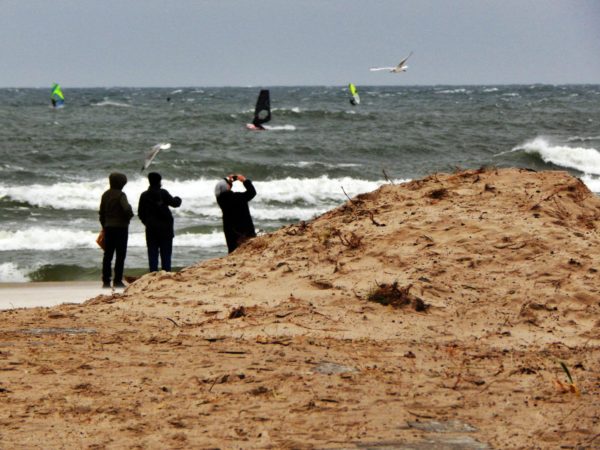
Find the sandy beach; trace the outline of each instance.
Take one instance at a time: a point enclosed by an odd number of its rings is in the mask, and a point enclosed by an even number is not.
[[[311,221],[298,223],[252,240],[227,257],[206,261],[176,272],[147,274],[119,293],[92,292],[97,286],[69,287],[69,299],[49,285],[0,288],[10,299],[25,289],[28,298],[58,299],[76,303],[82,294],[94,296],[82,304],[0,311],[0,448],[240,448],[365,449],[597,448],[600,444],[600,237],[598,233],[600,201],[581,181],[563,172],[536,172],[518,169],[481,169],[432,176],[400,185],[386,185],[374,192],[361,195]]]

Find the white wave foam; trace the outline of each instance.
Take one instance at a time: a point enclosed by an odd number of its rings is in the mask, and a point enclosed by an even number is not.
[[[330,168],[341,168],[360,167],[360,164],[352,163],[337,163],[339,164],[324,163],[316,161],[297,161],[299,162],[287,163],[282,164],[288,167],[294,167],[303,168],[316,166],[320,166]]]
[[[377,189],[383,182],[360,180],[348,177],[336,178],[330,178],[326,176],[321,177],[310,179],[304,179],[288,177],[280,180],[271,181],[255,182],[256,188],[260,195],[257,198],[258,202],[267,201],[265,202],[274,201],[285,203],[291,203],[302,201],[310,205],[330,204],[332,200],[335,201],[345,201],[345,196],[341,188],[344,187],[348,195],[352,196]]]
[[[439,90],[435,91],[435,94],[464,94],[471,93],[472,91],[462,88],[458,88],[456,89],[449,89]]]
[[[581,178],[584,183],[592,192],[600,194],[600,177],[594,177],[590,175],[585,175],[581,177]]]
[[[26,170],[24,167],[15,165],[8,164],[4,163],[5,164],[0,164],[0,169],[8,171],[17,172]]]
[[[341,187],[351,196],[374,190],[384,183],[383,181],[368,181],[348,177],[336,178],[322,176],[317,178],[289,178],[266,181],[258,181],[254,183],[259,195],[250,203],[254,216],[259,220],[281,220],[308,219],[342,203],[346,200]],[[108,187],[107,179],[83,182],[57,183],[53,185],[7,186],[0,185],[0,198],[6,197],[40,207],[62,210],[80,210],[98,211],[101,195]],[[174,196],[182,197],[182,206],[174,211],[174,215],[191,216],[201,215],[217,219],[221,218],[221,212],[214,197],[213,190],[217,179],[197,179],[193,180],[163,180],[164,187]],[[124,190],[135,212],[141,192],[147,189],[148,183],[144,177],[138,177],[127,184]],[[85,235],[65,237],[67,242],[71,242],[72,248],[95,246],[93,239]],[[50,245],[54,239],[47,235],[38,242],[32,234],[34,245]],[[234,190],[244,190],[240,183],[234,183]],[[0,250],[4,244],[0,238]],[[309,166],[313,162],[303,162]],[[400,182],[404,180],[394,180]]]
[[[97,232],[78,230],[69,230],[54,228],[50,228],[32,227],[32,228],[14,231],[0,230],[0,251],[9,251],[30,249],[34,250],[49,251],[65,249],[82,248],[90,248],[97,247],[95,240],[97,236]]]
[[[38,207],[49,207],[57,209],[66,209],[71,210],[75,209],[98,210],[101,195],[108,187],[108,180],[95,180],[97,181],[77,182],[62,182],[51,185],[44,185],[38,184],[19,186],[8,186],[0,185],[0,198],[4,197],[8,197],[16,201],[25,202]]]
[[[73,230],[54,228],[31,227],[27,229],[14,231],[0,231],[0,251],[34,250],[39,251],[53,251],[69,249],[79,249],[98,248],[96,243],[97,231],[93,231],[77,229]],[[177,231],[173,243],[173,247],[200,247],[204,248],[218,246],[225,243],[221,230],[214,230],[209,234],[197,234],[187,233],[179,235]],[[144,232],[130,233],[128,240],[128,247],[146,247]]]
[[[93,106],[106,107],[104,106],[120,107],[124,107],[128,108],[133,106],[132,105],[124,103],[113,101],[107,100],[106,100],[99,102],[91,105]]]
[[[573,136],[568,138],[566,142],[586,142],[591,141],[600,140],[600,135],[595,135],[597,136]]]
[[[512,151],[524,151],[530,154],[538,154],[544,161],[564,167],[578,170],[586,174],[600,175],[600,152],[594,148],[572,147],[561,145],[554,145],[545,138],[541,137],[536,138],[512,149]]]
[[[483,89],[483,91],[481,92],[488,93],[497,92],[499,89],[495,87],[491,88],[487,88]]]
[[[321,177],[308,179],[288,177],[284,179],[253,182],[258,194],[250,204],[253,216],[256,220],[307,220],[346,201],[342,188],[351,196],[377,189],[385,181],[374,181],[360,180],[348,177],[337,178]],[[206,180],[202,179],[171,183],[164,186],[174,195],[179,195],[183,201],[180,211],[188,215],[201,213],[206,216],[221,218],[221,212],[212,194],[214,185],[217,180]],[[233,191],[243,191],[243,186],[238,182],[233,185]],[[394,180],[400,182],[406,180]]]
[[[256,221],[283,221],[308,220],[341,204],[347,200],[342,187],[350,197],[377,189],[384,182],[361,180],[348,177],[332,178],[322,176],[317,178],[307,179],[289,177],[284,179],[254,182],[258,195],[251,203],[251,212]],[[16,230],[0,230],[0,251],[16,251],[20,250],[53,251],[65,249],[97,249],[96,240],[98,229],[94,224],[91,229],[88,221],[72,221],[69,228],[33,226]],[[0,187],[0,196],[8,195],[13,198],[39,205],[60,209],[86,209],[97,210],[101,194],[107,187],[104,180],[76,183],[59,183],[49,186],[30,186]],[[210,218],[220,223],[221,213],[213,194],[215,179],[182,180],[165,181],[165,188],[183,199],[182,207],[174,210],[175,216],[185,217],[188,222],[199,215]],[[174,247],[214,247],[224,245],[220,224],[210,233],[176,233]],[[125,190],[135,210],[140,193],[147,188],[147,180],[141,177],[127,184]],[[145,247],[145,236],[142,230],[133,232],[130,228],[128,247]],[[243,190],[241,183],[234,183],[234,191]]]
[[[26,273],[30,273],[30,270],[24,270],[19,268],[16,264],[10,262],[0,264],[0,282],[7,283],[13,282],[18,283],[29,282],[30,280]]]
[[[173,243],[173,247],[199,247],[204,248],[221,246],[226,244],[223,232],[219,230],[215,230],[209,234],[191,234],[193,233],[176,234]]]
[[[280,108],[276,107],[275,108],[271,108],[271,111],[274,112],[292,112],[297,114],[301,113],[301,109],[298,107],[287,108],[279,107]],[[254,112],[254,109],[253,109],[249,111],[252,113]]]
[[[296,130],[296,126],[288,124],[284,125],[264,125],[264,128],[270,131],[294,131]]]

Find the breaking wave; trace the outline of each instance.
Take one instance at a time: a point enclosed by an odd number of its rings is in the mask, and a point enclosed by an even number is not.
[[[258,195],[251,205],[258,211],[263,206],[278,202],[282,213],[288,207],[296,207],[300,203],[307,207],[315,207],[319,210],[323,207],[329,207],[346,200],[341,187],[351,196],[377,189],[385,181],[368,181],[349,177],[333,178],[326,176],[313,178],[290,178],[254,182]],[[0,198],[28,204],[32,206],[62,210],[86,210],[97,211],[103,192],[108,188],[106,178],[92,181],[70,182],[61,182],[49,185],[40,184],[22,185],[0,185]],[[172,195],[182,197],[183,203],[178,211],[204,214],[210,216],[220,216],[220,212],[216,203],[213,192],[216,179],[199,178],[201,179],[164,181],[164,186]],[[147,189],[148,183],[146,178],[141,176],[129,181],[124,190],[135,211],[140,194]],[[240,190],[240,183],[234,183],[234,190]]]
[[[600,175],[600,151],[591,147],[573,147],[565,145],[557,145],[550,142],[547,138],[541,137],[537,137],[512,149],[512,151],[522,151],[528,154],[533,154],[538,155],[544,162],[554,164],[563,167],[577,170],[588,175]]]
[[[32,227],[26,229],[14,231],[0,231],[0,251],[16,251],[20,250],[53,251],[72,249],[82,249],[97,248],[96,239],[98,232],[91,230]],[[173,243],[173,247],[197,247],[204,248],[213,247],[225,244],[223,233],[216,229],[209,233],[176,233]],[[145,234],[141,232],[129,232],[128,247],[135,247],[146,248]]]

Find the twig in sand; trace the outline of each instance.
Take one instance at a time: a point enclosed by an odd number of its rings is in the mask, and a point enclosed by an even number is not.
[[[385,170],[386,169],[382,169],[383,174],[386,181],[393,185],[394,185],[394,183],[392,179],[390,179]]]
[[[341,188],[344,194],[348,199],[351,203],[355,203],[354,202],[348,195],[344,189],[342,185]]]
[[[175,326],[179,327],[181,326],[174,321],[174,320],[168,317],[166,317],[166,319],[172,322]]]
[[[385,226],[385,224],[380,223],[375,220],[374,215],[372,211],[369,211],[367,212],[373,224],[377,226]],[[342,185],[341,188],[344,194],[348,199],[352,205],[355,205],[356,204],[354,200],[350,198],[344,189]]]
[[[358,235],[351,231],[348,235],[344,236],[342,234],[339,230],[335,230],[332,234],[338,236],[342,244],[343,245],[351,249],[356,249],[362,245],[362,237]]]
[[[377,222],[374,217],[374,216],[373,212],[370,211],[368,212],[371,220],[373,224],[380,227],[385,226],[385,224]]]
[[[597,434],[587,441],[585,442],[588,443],[592,443],[595,439],[596,441],[596,438],[600,437],[600,433]]]

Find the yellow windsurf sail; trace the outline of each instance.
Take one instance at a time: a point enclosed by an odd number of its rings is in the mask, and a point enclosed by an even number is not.
[[[360,104],[360,98],[357,91],[356,87],[353,83],[349,83],[349,90],[351,95],[350,102],[352,105],[356,105]]]

